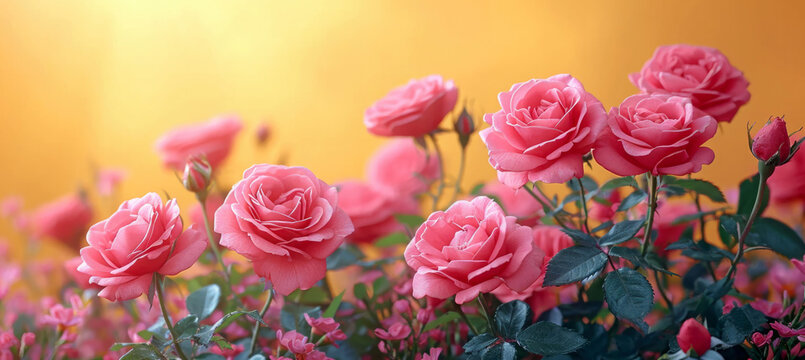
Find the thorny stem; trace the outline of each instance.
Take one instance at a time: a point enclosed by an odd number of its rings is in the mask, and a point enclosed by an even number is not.
[[[436,137],[432,132],[428,135],[433,143],[438,159],[439,169],[439,182],[436,193],[433,197],[432,213],[437,210],[439,201],[444,191],[445,185],[445,179],[444,166],[442,152],[438,143]]]
[[[160,275],[156,275],[155,277],[158,282],[155,287],[157,295],[160,305],[161,311],[167,327],[171,335],[172,341],[175,349],[179,357],[184,360],[188,359],[183,352],[180,345],[178,341],[178,335],[175,331],[172,322],[170,318],[165,304],[164,294],[164,277]]]
[[[581,198],[580,200],[583,219],[583,225],[585,230],[588,234],[592,234],[589,227],[588,220],[588,210],[586,202],[586,196],[584,187],[581,178],[576,178],[577,182],[579,186],[579,190]]]
[[[454,193],[450,203],[455,202],[461,192],[461,185],[463,177],[465,171],[466,159],[466,147],[461,147],[459,167],[455,184]]]
[[[250,345],[248,354],[249,356],[253,355],[256,345],[258,335],[259,331],[261,325],[259,320],[256,320],[252,331]],[[271,288],[268,293],[267,299],[259,313],[259,318],[262,319],[265,315],[268,310],[273,299],[274,290]]]
[[[481,311],[481,313],[486,320],[488,326],[490,331],[494,333],[496,333],[495,328],[489,315],[488,311],[487,303],[482,292],[478,297],[478,300]]]
[[[648,187],[649,193],[646,225],[644,231],[644,235],[643,242],[641,246],[641,259],[646,256],[651,239],[651,230],[653,225],[655,212],[657,207],[658,187],[658,177],[649,173],[645,176],[648,178]]]
[[[474,324],[470,321],[468,317],[463,310],[461,306],[462,305],[457,305],[458,311],[459,313],[467,324],[470,329],[475,335],[479,335],[481,334]]]
[[[654,270],[654,278],[657,285],[659,291],[666,304],[670,314],[672,314],[674,310],[673,309],[673,304],[671,300],[670,300],[664,290],[664,285],[660,280],[659,271]]]
[[[765,191],[766,181],[766,176],[764,175],[764,171],[759,171],[759,181],[758,190],[752,210],[745,226],[739,235],[738,246],[738,250],[731,262],[731,265],[726,276],[728,280],[733,276],[740,261],[744,253],[744,247],[746,238],[748,235],[754,222],[758,215],[762,201],[763,192]]]

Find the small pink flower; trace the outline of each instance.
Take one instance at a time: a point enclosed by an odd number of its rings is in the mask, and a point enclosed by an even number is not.
[[[665,257],[667,253],[666,247],[672,243],[677,241],[688,226],[691,221],[674,224],[674,221],[680,217],[686,215],[694,214],[698,211],[695,206],[688,203],[683,203],[663,202],[657,209],[655,216],[655,220],[653,228],[657,231],[657,237],[654,241],[653,245],[657,253]]]
[[[803,257],[803,261],[801,261],[797,259],[792,259],[791,261],[792,263],[795,267],[797,269],[804,275],[805,275],[805,257]]]
[[[321,334],[328,333],[334,331],[340,327],[340,324],[336,322],[333,318],[312,318],[309,314],[305,313],[304,317],[306,321],[314,330],[317,334]]]
[[[751,303],[750,304],[751,307],[761,312],[765,315],[772,318],[781,318],[793,309],[793,304],[787,308],[783,308],[783,304],[776,302],[770,302],[762,299],[758,299]]]
[[[410,304],[408,300],[404,299],[401,299],[394,302],[393,305],[394,310],[401,314],[410,314],[411,310]]]
[[[112,216],[92,226],[87,235],[88,246],[81,249],[82,264],[78,266],[78,271],[90,275],[90,283],[104,287],[98,295],[112,301],[120,301],[133,299],[147,292],[155,273],[166,275],[175,275],[193,265],[207,246],[206,234],[196,226],[192,226],[183,232],[179,208],[174,199],[163,204],[158,194],[150,193],[141,198],[135,198],[124,202]]]
[[[641,90],[648,93],[661,93],[689,97],[694,105],[720,122],[730,122],[740,107],[749,101],[750,95],[747,89],[749,84],[742,72],[731,65],[726,56],[716,49],[707,47],[679,44],[658,47],[651,59],[647,61],[640,72],[629,76],[631,82]]]
[[[19,266],[13,265],[0,265],[0,301],[7,295],[9,290],[11,286],[19,280],[21,274],[21,270]]]
[[[57,240],[66,245],[74,248],[78,248],[84,234],[92,219],[92,209],[85,199],[79,195],[72,194],[63,197],[53,202],[46,204],[35,210],[31,218],[30,226],[32,226],[34,236],[42,238],[49,238]]]
[[[722,308],[722,314],[727,314],[731,312],[734,308],[738,307],[742,306],[741,305],[737,298],[730,296],[724,296],[723,300],[724,304]]]
[[[99,194],[103,196],[110,196],[118,185],[126,178],[126,171],[121,169],[107,168],[99,170],[96,175],[96,187]]]
[[[182,178],[182,184],[187,190],[193,193],[205,193],[210,185],[212,174],[212,168],[208,161],[202,157],[195,156],[191,156],[188,160],[185,166]]]
[[[797,202],[802,203],[805,199],[805,181],[801,181],[805,176],[805,151],[797,151],[785,165],[777,167],[768,180],[768,184],[772,200],[777,203],[792,203]]]
[[[311,353],[314,349],[314,344],[308,342],[308,338],[298,333],[297,331],[293,330],[283,333],[283,330],[277,330],[276,336],[282,346],[295,354],[306,354]]]
[[[379,149],[370,159],[367,165],[367,177],[372,186],[394,195],[398,196],[417,195],[426,192],[431,182],[439,178],[439,158],[433,154],[428,154],[422,149],[416,146],[411,139],[398,139],[390,142]]]
[[[83,261],[80,256],[77,256],[68,260],[64,263],[64,267],[67,273],[73,281],[75,281],[77,285],[83,289],[92,289],[99,290],[103,288],[99,285],[90,283],[91,276],[82,272],[78,271],[78,267],[80,266]]]
[[[438,360],[443,350],[442,348],[435,347],[430,349],[428,353],[422,354],[420,359],[423,360]]]
[[[398,214],[415,214],[419,212],[419,203],[411,196],[399,195],[381,191],[370,184],[358,181],[347,181],[335,185],[339,190],[339,205],[349,216],[356,230],[346,240],[352,243],[371,243],[384,236],[399,231],[404,231],[404,226],[397,221],[394,216]]]
[[[711,149],[701,146],[716,134],[717,124],[714,119],[693,106],[688,98],[658,94],[640,94],[627,97],[620,106],[612,109],[609,114],[608,125],[600,137],[593,154],[597,162],[606,169],[618,175],[625,176],[636,175],[649,172],[654,175],[685,175],[700,171],[703,164],[711,164],[715,155]]]
[[[21,337],[21,342],[23,346],[30,346],[34,344],[36,340],[36,336],[34,333],[30,332],[25,332]]]
[[[367,109],[364,115],[364,123],[370,133],[382,136],[423,136],[437,129],[444,117],[453,110],[458,96],[458,91],[452,80],[445,81],[440,75],[432,75],[416,80],[411,80],[408,84],[394,89]]]
[[[780,336],[785,338],[805,335],[805,328],[799,329],[792,329],[785,325],[779,322],[775,321],[776,322],[771,323],[771,327],[778,332]]]
[[[56,326],[60,331],[77,326],[80,326],[83,322],[83,318],[87,311],[84,307],[83,301],[81,299],[78,295],[73,295],[69,297],[71,308],[66,308],[61,304],[56,304],[50,307],[48,315],[43,315],[40,320],[42,324]]]
[[[165,134],[156,141],[156,150],[160,153],[164,165],[177,171],[181,171],[188,159],[192,156],[205,156],[213,168],[217,169],[229,154],[235,138],[242,127],[241,119],[231,116],[221,116],[204,123],[179,127]]]
[[[753,333],[751,337],[751,339],[754,345],[758,347],[762,347],[771,342],[771,339],[773,335],[773,332],[769,331],[765,336],[762,334],[758,332]]]
[[[216,212],[214,230],[221,234],[220,244],[243,255],[253,263],[255,273],[271,281],[277,292],[285,296],[297,289],[308,289],[325,276],[327,259],[354,229],[350,218],[338,205],[338,194],[336,188],[317,178],[310,170],[300,167],[260,164],[246,170],[242,179],[233,186],[224,203]]]
[[[230,349],[221,348],[217,343],[214,347],[210,348],[210,353],[219,355],[223,357],[227,360],[233,360],[238,355],[244,351],[245,347],[242,345],[236,344],[232,344]]]
[[[390,326],[387,330],[380,328],[374,330],[375,335],[379,338],[385,340],[393,341],[405,339],[409,336],[411,332],[411,328],[406,324],[402,322],[396,322]]]
[[[585,90],[581,82],[566,73],[543,79],[535,79],[513,85],[511,90],[500,93],[498,97],[501,108],[498,112],[484,115],[484,119],[491,127],[480,131],[480,135],[488,150],[490,164],[497,170],[499,180],[510,187],[518,188],[529,182],[539,181],[553,183],[559,183],[584,176],[583,158],[592,148],[597,138],[606,125],[606,112],[599,100]]]

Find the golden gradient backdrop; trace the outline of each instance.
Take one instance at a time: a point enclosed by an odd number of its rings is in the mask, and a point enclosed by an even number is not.
[[[384,140],[367,133],[362,123],[363,110],[393,87],[433,72],[455,80],[462,98],[470,99],[476,112],[497,110],[497,93],[508,89],[513,83],[567,72],[575,76],[609,108],[636,91],[626,75],[639,70],[658,45],[676,43],[707,45],[720,49],[749,78],[752,98],[731,124],[725,124],[710,144],[717,152],[716,160],[699,174],[723,186],[733,186],[756,168],[746,147],[745,122],[765,120],[772,114],[785,114],[791,129],[805,125],[805,65],[805,24],[802,20],[805,2],[681,1],[521,1],[517,2],[415,1],[64,1],[0,0],[0,196],[22,194],[28,209],[91,182],[91,165],[125,167],[129,173],[120,198],[130,198],[151,191],[167,191],[187,207],[191,200],[170,172],[163,170],[152,145],[158,136],[177,125],[205,120],[218,113],[240,114],[247,125],[224,170],[223,179],[232,183],[252,163],[274,161],[280,151],[289,151],[289,163],[308,167],[328,182],[362,177],[365,161]],[[466,185],[495,177],[478,137],[472,142]],[[277,136],[265,153],[254,150],[253,129],[262,119],[270,119]],[[457,149],[451,146],[448,170],[455,171]]]

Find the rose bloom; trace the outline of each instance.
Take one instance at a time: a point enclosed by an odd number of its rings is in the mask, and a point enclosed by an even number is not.
[[[223,204],[215,213],[215,231],[221,234],[220,244],[244,256],[253,263],[255,273],[271,281],[277,292],[285,296],[297,289],[308,289],[325,276],[327,259],[354,229],[349,217],[338,205],[338,193],[336,188],[319,179],[307,168],[260,164],[253,166],[245,171],[242,179],[232,187]]]
[[[777,203],[786,203],[803,202],[805,199],[805,181],[801,180],[805,177],[805,151],[799,150],[791,158],[788,163],[776,167],[774,171],[767,182],[770,190],[770,196],[773,201]]]
[[[411,80],[408,84],[394,89],[367,109],[364,115],[364,123],[370,133],[382,136],[423,136],[437,129],[440,123],[447,114],[451,112],[457,101],[458,91],[452,80],[445,81],[440,75],[432,75],[416,80]]]
[[[430,183],[439,177],[439,160],[437,156],[428,154],[422,149],[416,146],[411,139],[400,139],[387,143],[373,155],[367,165],[367,176],[369,183],[381,190],[399,196],[420,194],[427,191]]]
[[[96,174],[96,188],[99,194],[103,196],[110,196],[121,182],[125,179],[127,174],[125,170],[113,168],[105,168],[99,170]]]
[[[90,275],[90,283],[103,287],[98,295],[112,301],[120,301],[133,299],[148,291],[155,272],[164,275],[175,275],[193,265],[205,249],[207,244],[205,232],[194,225],[183,232],[179,208],[174,199],[164,203],[156,193],[149,193],[144,196],[126,201],[107,219],[92,226],[87,234],[88,246],[81,249],[81,257],[83,261],[78,267],[78,271]]]
[[[446,210],[432,213],[419,228],[403,254],[407,264],[415,270],[413,281],[413,296],[418,299],[427,296],[439,299],[445,299],[455,295],[456,304],[462,304],[472,300],[481,293],[489,293],[503,285],[518,293],[528,288],[540,276],[543,254],[534,244],[532,230],[528,227],[517,224],[515,217],[505,215],[499,205],[488,197],[477,197],[469,201],[457,201]]]
[[[700,171],[703,164],[711,164],[715,155],[712,150],[701,146],[716,134],[717,124],[714,119],[694,107],[688,98],[658,94],[640,94],[628,97],[620,106],[611,110],[609,114],[608,125],[600,137],[593,154],[597,162],[606,169],[618,175],[625,176],[636,175],[648,172],[654,175],[685,175]]]
[[[399,231],[403,231],[404,227],[395,219],[394,214],[415,214],[419,212],[418,202],[412,196],[396,196],[379,191],[367,183],[356,181],[348,181],[335,185],[339,190],[339,207],[345,211],[353,223],[355,230],[347,239],[351,243],[370,243],[383,236]]]
[[[83,289],[92,289],[99,290],[102,288],[95,284],[90,283],[90,275],[78,271],[78,268],[83,261],[81,257],[77,256],[68,260],[64,262],[64,267],[67,273],[72,280],[75,281],[78,286]]]
[[[188,159],[193,156],[204,156],[211,166],[215,169],[224,161],[230,151],[235,138],[242,127],[241,119],[231,116],[221,116],[204,123],[179,127],[165,134],[156,141],[156,150],[160,155],[165,166],[178,171],[182,171]]]
[[[529,194],[526,190],[520,189],[514,189],[499,182],[491,182],[484,185],[481,191],[482,194],[492,195],[500,201],[501,205],[507,214],[517,217],[522,225],[532,226],[537,224],[544,215],[544,211],[541,204]]]
[[[500,93],[498,97],[501,108],[498,112],[484,115],[484,121],[492,126],[481,131],[480,135],[488,150],[490,164],[498,171],[498,180],[511,187],[520,187],[528,182],[539,181],[551,183],[559,183],[583,176],[583,158],[591,149],[598,135],[606,125],[606,112],[599,100],[585,90],[581,82],[567,74],[559,74],[543,80],[535,80],[514,84],[510,91]]]
[[[678,224],[672,224],[676,219],[682,216],[698,213],[698,211],[694,205],[687,203],[675,203],[665,202],[658,206],[653,227],[657,232],[657,236],[653,244],[656,252],[661,256],[665,256],[668,252],[665,248],[672,243],[676,242],[680,238],[682,234],[692,221],[685,222]]]
[[[689,97],[694,106],[713,117],[717,122],[730,122],[740,107],[749,101],[750,95],[747,89],[749,84],[741,71],[733,67],[725,56],[715,48],[679,44],[681,45],[659,46],[651,59],[646,62],[641,71],[630,75],[630,80],[641,90],[648,93],[661,93]]]
[[[63,197],[57,200],[42,206],[35,211],[31,217],[31,225],[34,236],[42,238],[49,238],[57,240],[73,248],[78,248],[84,233],[92,220],[92,209],[85,199],[79,195],[72,194]]]

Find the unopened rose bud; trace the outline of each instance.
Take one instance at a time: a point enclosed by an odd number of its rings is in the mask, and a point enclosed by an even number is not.
[[[775,154],[778,154],[778,163],[785,162],[788,158],[791,146],[789,136],[787,130],[785,121],[779,117],[775,117],[772,121],[768,122],[764,127],[760,129],[753,139],[751,148],[755,157],[763,161],[767,161],[772,158]]]
[[[256,130],[256,139],[258,145],[265,145],[270,138],[272,133],[271,128],[267,122],[261,122],[258,126]]]
[[[475,131],[475,125],[474,120],[465,107],[457,119],[454,123],[454,129],[458,136],[462,147],[466,147],[469,141],[470,137]]]
[[[204,193],[209,186],[212,174],[212,169],[208,161],[205,159],[194,157],[189,159],[185,166],[182,182],[185,188],[194,193]]]
[[[29,346],[35,343],[35,341],[36,337],[34,333],[30,332],[25,332],[21,337],[21,342],[23,346]]]
[[[691,317],[683,323],[676,338],[681,350],[686,353],[691,349],[695,351],[696,355],[700,356],[707,352],[710,348],[711,342],[711,337],[709,331],[700,323]]]

